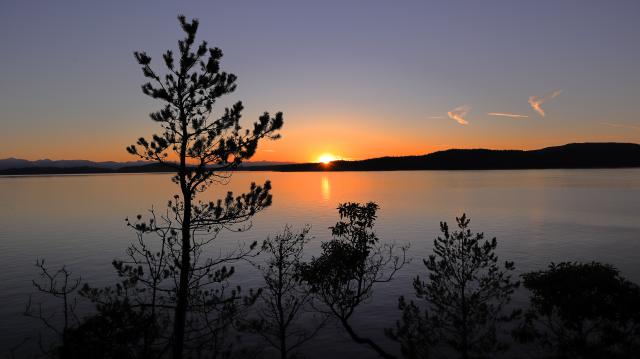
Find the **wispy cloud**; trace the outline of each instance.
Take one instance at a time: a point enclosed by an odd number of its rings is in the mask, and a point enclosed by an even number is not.
[[[507,113],[489,112],[488,115],[493,116],[505,117],[512,118],[526,118],[530,117],[526,115]]]
[[[546,102],[558,96],[563,91],[561,90],[556,90],[541,96],[543,97],[533,96],[529,97],[529,98],[528,102],[531,106],[539,115],[543,117],[545,116],[545,112],[542,108],[541,105]]]
[[[452,110],[447,112],[447,115],[452,119],[456,121],[460,124],[463,125],[468,125],[466,124],[470,123],[463,118],[468,114],[471,109],[471,107],[467,105],[462,105]]]
[[[435,116],[430,116],[427,118],[432,119],[445,119],[446,117],[447,116],[437,115],[433,115]]]
[[[637,130],[640,130],[640,126],[624,124],[614,123],[607,122],[603,122],[600,124],[607,126],[621,128]]]

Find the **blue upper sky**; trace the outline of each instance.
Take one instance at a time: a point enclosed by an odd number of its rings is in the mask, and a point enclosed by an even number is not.
[[[640,120],[636,114],[640,91],[640,0],[586,1],[485,1],[106,1],[3,1],[0,5],[0,122],[0,157],[48,158],[128,159],[123,147],[154,131],[155,125],[145,116],[159,105],[139,92],[144,80],[131,52],[144,49],[157,60],[166,49],[174,48],[180,36],[176,16],[180,14],[201,19],[199,37],[224,50],[223,69],[238,74],[238,90],[229,100],[244,100],[247,123],[264,111],[284,111],[286,120],[281,141],[264,145],[257,159],[308,160],[326,151],[347,158],[423,153],[450,147],[529,148],[581,141],[619,141],[640,142]],[[538,104],[546,116],[533,108]]]

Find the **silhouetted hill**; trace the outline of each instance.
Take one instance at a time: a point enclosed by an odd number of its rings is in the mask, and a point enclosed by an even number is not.
[[[385,157],[356,161],[335,161],[327,165],[316,163],[290,164],[275,164],[271,162],[255,163],[248,163],[237,169],[239,171],[380,171],[403,170],[477,170],[500,169],[543,169],[566,168],[607,168],[640,167],[640,145],[631,143],[576,143],[527,151],[513,150],[459,149],[454,149],[418,156]],[[111,167],[79,166],[73,167],[31,167],[6,169],[0,170],[0,175],[72,174],[101,173],[127,173],[172,172],[172,168],[164,165],[143,163],[142,165]],[[25,160],[7,159],[14,161],[23,161]]]
[[[268,170],[283,171],[362,171],[375,170],[379,171],[396,170],[470,170],[493,169],[541,169],[564,168],[601,168],[640,167],[640,145],[628,143],[577,143],[528,151],[512,150],[461,149],[453,149],[420,156],[385,157],[356,161],[335,161],[327,165],[314,163],[273,166]]]

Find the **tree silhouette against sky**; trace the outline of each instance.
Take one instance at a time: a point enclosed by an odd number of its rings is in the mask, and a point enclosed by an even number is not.
[[[154,134],[150,139],[140,138],[136,144],[128,147],[128,152],[148,161],[153,161],[175,170],[173,181],[179,185],[180,193],[170,206],[177,214],[179,245],[179,253],[173,253],[179,275],[177,285],[173,340],[173,358],[182,358],[186,318],[191,292],[199,276],[196,272],[207,272],[216,261],[206,261],[196,265],[201,247],[209,242],[222,228],[229,227],[247,220],[258,211],[271,204],[270,183],[259,186],[252,184],[250,191],[235,198],[230,192],[224,200],[216,202],[202,202],[197,200],[197,195],[215,183],[224,183],[230,175],[226,170],[232,169],[255,154],[259,141],[266,138],[278,139],[277,131],[283,126],[283,115],[279,112],[274,117],[265,112],[253,125],[251,130],[242,130],[240,125],[242,102],[237,102],[220,113],[214,111],[217,99],[234,91],[236,87],[236,76],[220,70],[221,49],[211,48],[204,41],[196,46],[195,39],[199,23],[196,19],[189,21],[182,15],[177,18],[186,37],[179,41],[177,57],[170,49],[162,55],[167,72],[162,76],[151,67],[151,57],[144,52],[136,52],[135,56],[149,82],[142,85],[143,93],[164,103],[163,107],[149,116],[162,127],[160,134]]]

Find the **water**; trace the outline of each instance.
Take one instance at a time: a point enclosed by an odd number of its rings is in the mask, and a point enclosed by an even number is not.
[[[640,284],[640,265],[637,256],[640,251],[640,169],[608,170],[444,171],[308,173],[237,172],[228,186],[216,186],[204,196],[212,199],[221,197],[229,190],[236,192],[246,190],[251,182],[263,183],[267,178],[273,182],[274,205],[254,218],[252,231],[240,234],[225,233],[220,239],[220,246],[263,239],[282,230],[285,223],[297,228],[310,224],[314,238],[307,248],[310,255],[318,254],[320,242],[329,238],[328,227],[337,221],[336,204],[347,201],[376,201],[381,207],[375,231],[383,241],[410,244],[409,256],[414,260],[399,273],[394,281],[376,288],[375,298],[355,316],[355,325],[365,335],[382,338],[382,328],[393,326],[399,314],[396,307],[398,295],[411,295],[411,280],[416,274],[425,273],[421,259],[430,253],[433,239],[439,234],[439,221],[451,222],[465,211],[470,218],[472,230],[485,232],[487,237],[497,237],[499,259],[515,261],[518,273],[543,268],[552,261],[603,261],[614,265],[630,280]],[[34,265],[37,258],[45,258],[52,267],[63,264],[95,285],[112,283],[115,279],[110,263],[113,258],[121,257],[134,235],[125,225],[124,220],[153,207],[161,209],[176,191],[167,174],[129,174],[124,175],[39,176],[35,177],[0,177],[0,347],[3,351],[27,336],[33,336],[38,323],[21,315],[29,295],[34,290],[30,281],[38,275]],[[323,357],[339,348],[343,354],[366,356],[369,352],[353,343],[337,328],[326,328],[308,347],[309,357]],[[260,284],[255,270],[244,268],[236,274],[234,281],[246,287]],[[381,339],[383,345],[393,345]]]

